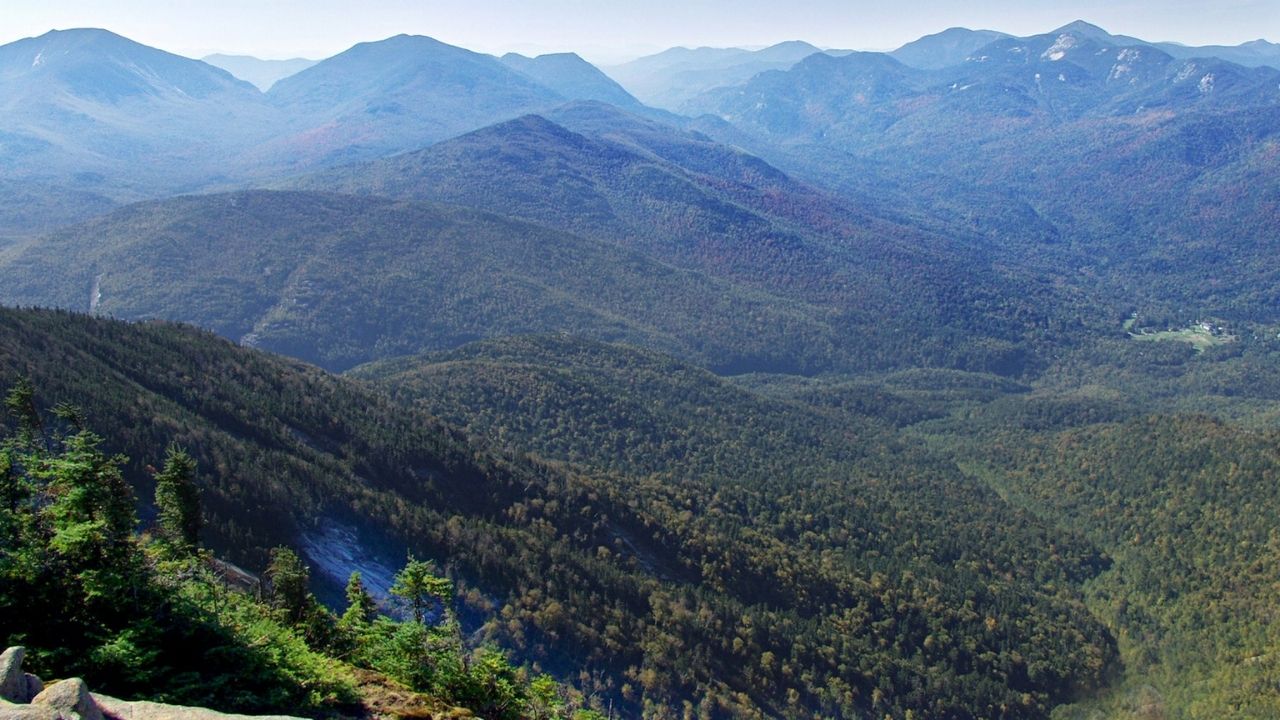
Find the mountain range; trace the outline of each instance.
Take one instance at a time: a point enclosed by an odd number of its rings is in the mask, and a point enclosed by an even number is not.
[[[1030,38],[956,27],[887,53],[833,51],[794,41],[761,50],[678,48],[603,72],[573,54],[490,56],[409,34],[360,45],[300,70],[237,60],[267,91],[212,65],[143,46],[103,30],[59,31],[0,47],[0,295],[0,312],[0,386],[31,378],[56,436],[87,417],[110,451],[128,453],[127,480],[149,498],[155,450],[176,441],[198,458],[213,550],[258,571],[278,544],[294,546],[315,568],[323,599],[340,609],[344,576],[355,568],[383,591],[407,551],[435,561],[455,585],[467,637],[575,685],[601,711],[623,717],[802,718],[1275,717],[1274,516],[1275,430],[1280,414],[1280,275],[1274,263],[1280,208],[1280,75],[1265,41],[1232,48],[1187,48],[1122,36],[1079,21]]]
[[[560,108],[555,116],[584,130],[583,135],[537,115],[519,118],[408,154],[320,173],[285,185],[308,192],[250,192],[182,198],[137,205],[14,249],[0,265],[21,279],[0,290],[7,304],[71,307],[126,318],[166,318],[191,322],[240,340],[340,370],[360,362],[512,333],[563,331],[657,347],[726,372],[807,372],[895,367],[909,357],[937,364],[1017,374],[1043,348],[1028,342],[1027,319],[1055,323],[1034,300],[1054,293],[1035,278],[996,270],[969,236],[949,238],[865,211],[794,179],[751,156],[604,105],[588,103]],[[413,322],[422,307],[433,308],[432,323]],[[978,315],[963,309],[985,302],[991,309]]]
[[[4,182],[38,185],[49,212],[30,218],[30,205],[17,193],[0,202],[0,236],[33,234],[50,225],[83,219],[88,208],[281,176],[320,166],[415,149],[439,140],[535,110],[546,110],[570,100],[600,100],[635,108],[639,103],[595,68],[572,55],[498,59],[440,43],[429,38],[404,36],[358,45],[338,55],[278,79],[266,93],[212,65],[155,50],[102,30],[56,31],[0,47],[0,119],[0,159],[6,167]],[[229,66],[248,76],[245,61]]]
[[[771,306],[777,332],[799,334],[775,353],[744,352],[745,325],[733,321],[728,343],[693,341],[691,315],[678,313],[659,330],[647,315],[597,307],[567,323],[521,322],[519,332],[574,328],[604,339],[628,338],[724,369],[867,369],[916,362],[1017,373],[1036,366],[1052,346],[1113,326],[1118,306],[1152,315],[1213,316],[1236,322],[1265,322],[1266,237],[1241,221],[1268,212],[1265,156],[1280,71],[1211,60],[1178,60],[1151,45],[1078,23],[1032,38],[995,37],[957,65],[926,71],[882,53],[810,53],[788,70],[763,71],[739,86],[709,90],[693,100],[714,113],[693,121],[647,108],[575,55],[494,58],[416,36],[362,44],[282,80],[265,95],[209,65],[157,52],[102,31],[56,33],[7,47],[7,84],[39,101],[45,71],[74,91],[80,73],[117,74],[115,86],[92,74],[102,113],[141,103],[161,118],[166,107],[193,122],[240,124],[239,114],[265,120],[243,134],[212,132],[228,148],[185,164],[130,173],[132,188],[113,179],[133,166],[123,157],[98,170],[30,180],[41,200],[30,204],[31,189],[11,194],[5,213],[13,240],[0,264],[23,270],[5,292],[6,301],[84,307],[116,314],[189,320],[239,338],[274,338],[281,304],[297,301],[287,282],[223,305],[202,288],[158,302],[131,256],[150,235],[135,233],[136,210],[41,241],[31,236],[130,198],[176,190],[250,184],[454,204],[540,226],[565,249],[588,243],[673,268],[682,285],[707,277],[740,289],[743,304]],[[264,341],[334,368],[400,352],[439,348],[513,328],[475,331],[457,317],[411,341],[374,326],[350,338]],[[957,30],[923,39],[901,53],[974,45],[992,34]],[[212,199],[173,238],[204,236],[226,222]],[[729,68],[743,53],[671,52],[649,63],[673,68],[703,55]],[[1220,248],[1186,240],[1190,227],[1257,239]],[[1240,277],[1193,283],[1209,256],[1230,259]],[[75,163],[82,135],[70,134],[37,164]],[[249,288],[286,266],[263,257],[242,267]],[[94,141],[96,163],[114,143],[134,148],[129,125],[105,126],[115,141]],[[812,48],[787,44],[745,55],[786,61]],[[1205,202],[1254,210],[1187,216]],[[296,224],[297,214],[272,212],[268,226]],[[74,250],[67,244],[102,236],[120,240]],[[305,196],[258,196],[278,206]],[[610,324],[584,318],[600,311],[615,314]],[[55,249],[74,260],[60,275]],[[1125,182],[1138,169],[1155,184]],[[23,164],[5,181],[22,186]],[[1161,190],[1197,197],[1190,206]],[[875,341],[849,347],[851,333]],[[480,283],[484,303],[501,301]],[[369,162],[314,171],[365,157]],[[549,298],[530,307],[560,307]]]
[[[1275,216],[1267,199],[1274,191],[1277,175],[1264,169],[1280,111],[1280,71],[1267,67],[1249,68],[1214,59],[1178,60],[1158,49],[1101,33],[1090,26],[1074,25],[1039,37],[999,39],[979,49],[964,64],[933,71],[911,68],[884,54],[813,55],[790,70],[765,73],[738,87],[711,91],[700,100],[724,125],[703,124],[710,134],[747,142],[781,167],[803,176],[820,164],[829,184],[843,188],[934,187],[939,180],[1027,203],[1070,244],[1062,247],[1072,257],[1056,259],[1122,291],[1117,298],[1148,310],[1269,322],[1271,315],[1257,289],[1270,286],[1270,237],[1260,219]],[[1021,223],[998,224],[999,252],[1011,252],[1029,262],[1043,253],[1042,243],[1028,242]],[[1215,276],[1221,262],[1234,268],[1232,278]]]
[[[500,59],[452,47],[427,38],[403,36],[359,45],[298,72],[296,63],[264,93],[208,64],[148,48],[102,30],[68,30],[11,43],[0,50],[3,131],[0,154],[8,169],[5,180],[40,187],[45,210],[36,223],[19,193],[0,203],[0,236],[26,235],[83,218],[87,209],[185,191],[226,188],[346,162],[403,152],[531,112],[546,112],[569,100],[603,101],[677,126],[687,121],[639,105],[634,96],[571,53],[528,58],[512,54]],[[610,70],[640,98],[655,102],[643,83],[680,89],[680,100],[658,103],[687,112],[734,114],[715,95],[768,69],[789,69],[819,49],[794,41],[757,51],[730,49],[676,49]],[[1214,102],[1267,80],[1265,71],[1248,72],[1202,60],[1195,83],[1183,82],[1160,97],[1140,97],[1143,102]],[[920,40],[895,52],[895,58],[932,67],[956,61],[990,32],[955,30]],[[1077,88],[1049,88],[1056,113],[1073,108]],[[1084,40],[1115,44],[1104,31],[1077,23]],[[1208,101],[1198,93],[1198,82],[1212,74],[1217,92]],[[1166,48],[1151,56],[1181,56],[1193,50]],[[1249,51],[1263,55],[1266,46],[1254,43]],[[961,72],[948,83],[969,84]],[[142,162],[153,157],[165,157],[164,163]],[[742,146],[742,137],[724,137]]]

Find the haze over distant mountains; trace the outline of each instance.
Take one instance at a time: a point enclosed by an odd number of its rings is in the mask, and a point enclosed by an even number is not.
[[[582,100],[594,100],[625,108],[637,108],[641,103],[613,80],[577,55],[572,53],[547,54],[534,57],[528,57],[514,53],[508,53],[499,58],[503,63],[521,73],[528,76],[554,90],[566,98]]]
[[[67,182],[78,189],[101,191],[118,196],[184,187],[208,177],[238,149],[269,138],[275,115],[253,86],[209,65],[147,47],[104,30],[57,31],[0,47],[0,135],[3,139],[0,154],[8,179],[26,178]],[[142,162],[147,158],[164,158],[160,163]]]
[[[478,636],[573,680],[628,718],[884,717],[1045,719],[1063,717],[1277,717],[1280,641],[1274,630],[1276,432],[1280,406],[1280,86],[1275,45],[1183,49],[1076,23],[1028,37],[954,27],[888,53],[833,51],[794,41],[759,50],[678,47],[604,72],[574,54],[492,56],[411,34],[363,43],[301,69],[241,58],[210,58],[257,82],[96,29],[57,31],[0,48],[0,303],[76,311],[0,310],[0,369],[91,396],[123,449],[163,447],[162,431],[206,444],[218,542],[251,559],[333,524],[422,548],[457,575]],[[196,324],[233,342],[159,323],[130,324],[81,314]],[[279,522],[269,502],[303,504]]]
[[[423,38],[404,36],[360,45],[294,73],[306,62],[267,62],[223,56],[210,58],[271,90],[264,93],[211,65],[148,48],[103,30],[69,30],[20,41],[1,47],[0,156],[9,170],[1,181],[14,188],[0,204],[0,237],[28,234],[85,216],[116,203],[177,192],[220,187],[411,150],[528,112],[545,112],[569,100],[597,100],[660,118],[635,98],[687,113],[722,112],[706,93],[747,82],[763,71],[789,69],[820,50],[798,41],[759,50],[677,48],[611,69],[614,80],[571,53],[530,58],[512,54],[499,59]],[[933,71],[958,65],[997,35],[993,32],[954,29],[908,44],[891,55],[906,65]],[[1176,59],[1209,53],[1251,65],[1280,64],[1278,47],[1261,41],[1236,48],[1189,48],[1109,36],[1099,28],[1077,24],[1086,41],[1152,48]],[[1225,68],[1215,74],[1221,98],[1239,71]],[[742,146],[752,143],[723,127],[717,136]],[[141,159],[160,157],[172,161],[141,163]],[[29,193],[30,188],[40,188],[38,202]]]
[[[1189,246],[1176,240],[1194,226],[1257,234],[1234,214],[1192,219],[1174,191],[1221,202],[1224,184],[1194,181],[1210,171],[1251,178],[1243,201],[1262,204],[1273,179],[1263,162],[1280,71],[1214,59],[1180,60],[1149,43],[1077,23],[1031,39],[954,28],[891,53],[826,53],[800,42],[760,50],[674,49],[615,70],[668,90],[697,121],[654,110],[575,54],[493,57],[413,35],[361,44],[276,82],[266,94],[208,64],[164,53],[98,29],[53,33],[0,48],[6,124],[0,152],[10,169],[3,181],[16,189],[0,206],[5,234],[28,236],[132,200],[197,190],[268,184],[459,203],[611,242],[702,272],[711,272],[802,300],[854,308],[863,296],[860,327],[874,327],[866,308],[884,306],[884,265],[853,283],[837,254],[871,252],[874,237],[936,251],[940,243],[992,243],[996,257],[1030,267],[1069,261],[1078,242],[1145,279],[1164,252],[1181,258]],[[1191,296],[1241,317],[1256,315],[1254,302],[1238,302],[1250,279]],[[988,336],[1006,344],[965,362],[1007,362],[1020,333],[1005,327]],[[1168,194],[1122,181],[1134,166],[1155,177],[1174,174]],[[1254,269],[1265,237],[1256,244],[1222,250]],[[1099,248],[1113,222],[1129,230],[1134,242]],[[374,162],[291,184],[283,179],[357,161]],[[1106,191],[1083,206],[1075,199],[1100,187]],[[494,125],[532,114],[551,119]],[[932,330],[946,313],[920,322]],[[1135,205],[1149,209],[1140,217],[1126,211]],[[777,169],[812,181],[798,184]],[[1072,245],[1041,246],[1065,237]]]
[[[127,201],[283,174],[312,167],[413,149],[484,125],[576,99],[599,99],[634,108],[639,104],[599,71],[574,56],[498,59],[422,38],[401,37],[362,45],[293,74],[264,93],[220,68],[143,46],[104,30],[59,31],[0,47],[0,160],[7,169],[0,183],[11,189],[0,202],[0,238],[42,231]],[[245,75],[245,63],[229,63]],[[277,75],[284,66],[270,66]]]
[[[255,57],[242,55],[212,54],[202,58],[203,62],[225,70],[240,79],[250,82],[264,92],[268,91],[277,81],[295,74],[316,64],[318,61],[301,58],[281,60],[262,60]]]
[[[707,90],[744,81],[765,70],[787,68],[821,49],[804,42],[792,41],[753,51],[736,48],[674,48],[604,70],[645,103],[678,112],[685,101]]]
[[[952,28],[942,32],[926,36],[905,45],[890,53],[894,58],[907,65],[922,69],[939,69],[964,62],[974,52],[993,41],[1010,36],[1006,34],[988,30],[971,30],[964,28]]]

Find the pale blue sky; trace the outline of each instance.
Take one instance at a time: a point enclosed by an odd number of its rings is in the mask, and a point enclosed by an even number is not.
[[[991,28],[1019,34],[1041,33],[1076,19],[1086,19],[1116,33],[1195,44],[1234,44],[1261,37],[1280,42],[1280,0],[875,0],[321,0],[0,0],[0,43],[69,27],[101,26],[153,46],[195,57],[213,51],[244,53],[273,58],[300,56],[319,58],[339,52],[357,42],[403,33],[430,35],[447,42],[486,52],[574,50],[603,62],[676,45],[753,46],[800,38],[824,47],[887,50],[922,35],[956,25]]]

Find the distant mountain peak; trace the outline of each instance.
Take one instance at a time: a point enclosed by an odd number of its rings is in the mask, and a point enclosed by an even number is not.
[[[810,50],[814,52],[821,52],[819,48],[805,41],[799,40],[790,40],[777,43],[762,50]]]
[[[367,41],[359,43],[353,47],[376,47],[399,48],[407,46],[424,46],[436,48],[440,47],[463,50],[462,48],[450,45],[430,36],[402,33],[380,40]]]
[[[37,39],[56,39],[60,38],[73,39],[97,39],[136,44],[132,41],[107,29],[85,27],[87,28],[72,28],[60,30],[50,30],[42,35]]]
[[[170,54],[134,41],[105,29],[97,28],[74,28],[62,30],[51,30],[37,37],[21,41],[40,48],[44,53],[73,53],[79,51],[92,52],[119,51],[161,53]]]
[[[509,52],[499,57],[503,62],[510,61],[533,60],[540,59],[571,60],[582,61],[581,56],[574,52],[566,52],[546,53],[535,55],[526,55],[516,52]]]
[[[561,52],[529,57],[516,53],[508,53],[499,59],[501,63],[570,100],[597,100],[627,107],[634,107],[641,104],[621,86],[579,55],[571,52]]]
[[[992,42],[1009,37],[1006,34],[990,30],[974,30],[962,27],[952,27],[940,32],[920,38],[904,45],[891,53],[893,57],[907,65],[922,69],[938,69],[963,63],[970,55]]]
[[[460,137],[481,137],[485,135],[501,135],[516,132],[523,132],[550,133],[565,137],[577,135],[562,126],[537,113],[531,113],[470,132]]]
[[[589,138],[535,112],[466,133],[445,141],[438,145],[405,154],[411,156],[431,157],[442,149],[475,147],[496,148],[508,148],[523,144],[533,144],[545,148],[558,148],[562,151],[583,151],[596,146]]]
[[[1070,34],[1092,39],[1102,39],[1107,40],[1113,37],[1109,32],[1098,26],[1082,20],[1076,20],[1049,33],[1059,35]]]
[[[113,104],[125,98],[167,95],[189,98],[204,98],[221,91],[257,93],[252,87],[223,70],[198,61],[145,45],[101,28],[77,28],[50,31],[38,37],[21,40],[0,47],[0,75],[9,82],[1,89],[8,97],[51,98],[51,92],[65,92],[71,97]]]
[[[199,59],[207,63],[211,60],[244,60],[265,63],[278,63],[305,62],[314,63],[318,61],[300,57],[281,59],[265,59],[250,55],[222,53],[212,53]]]

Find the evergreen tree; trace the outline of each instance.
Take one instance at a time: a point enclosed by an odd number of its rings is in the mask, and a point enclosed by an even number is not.
[[[84,411],[76,405],[64,402],[60,402],[53,408],[53,414],[60,420],[66,423],[71,429],[73,433],[78,433],[84,431],[87,427],[86,417]]]
[[[443,606],[447,616],[450,599],[453,594],[452,584],[449,580],[435,576],[431,563],[415,560],[410,554],[406,566],[398,573],[390,590],[392,594],[402,598],[412,609],[414,621],[419,624],[425,624],[426,610],[438,602]]]
[[[314,601],[309,590],[310,577],[308,568],[295,552],[285,547],[277,547],[271,551],[271,560],[266,572],[269,603],[281,613],[290,625],[299,626],[307,619],[311,605]]]
[[[6,395],[5,406],[9,414],[17,420],[19,433],[19,442],[23,444],[30,444],[42,430],[42,423],[35,402],[34,388],[29,379],[24,377],[19,379]]]
[[[0,447],[0,517],[6,522],[13,520],[13,516],[17,513],[23,494],[23,488],[20,482],[20,477],[15,466],[14,453],[10,447]]]
[[[107,456],[100,450],[101,438],[91,432],[83,431],[67,438],[63,444],[63,452],[37,463],[33,474],[45,484],[51,500],[42,513],[53,532],[49,545],[63,569],[82,583],[86,599],[119,597],[127,592],[137,569],[137,547],[132,536],[136,523],[132,493],[122,474],[126,459],[122,456]]]
[[[157,524],[161,536],[165,542],[179,554],[188,555],[195,551],[198,545],[202,520],[199,502],[199,495],[195,482],[197,462],[185,451],[175,446],[170,446],[167,450],[164,468],[156,477],[155,501],[158,512]]]
[[[347,608],[340,620],[341,625],[344,629],[353,630],[367,626],[375,620],[378,614],[376,602],[367,590],[358,571],[353,571],[350,576],[345,592]]]
[[[323,650],[334,647],[337,643],[334,615],[323,607],[309,590],[310,580],[309,569],[294,551],[284,547],[278,547],[272,551],[270,564],[266,572],[269,604],[281,615],[281,620],[301,633],[310,647]]]

